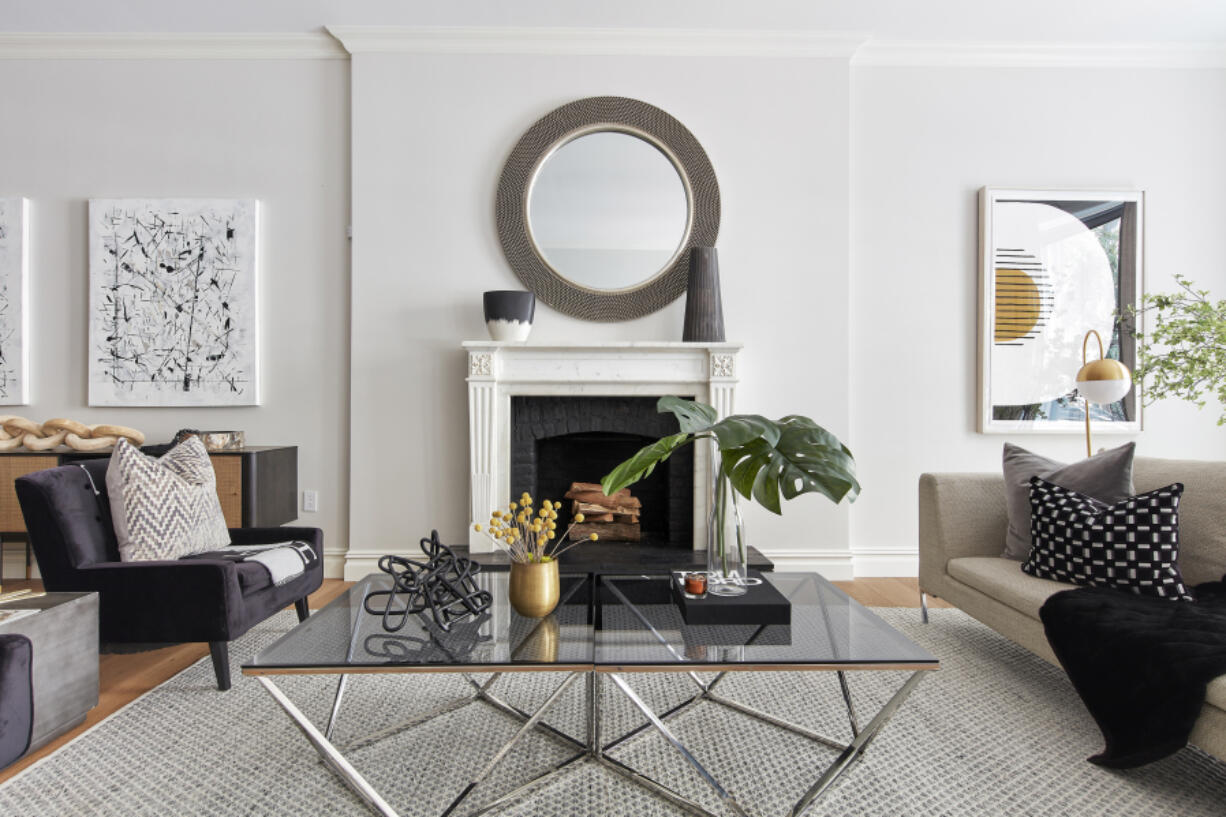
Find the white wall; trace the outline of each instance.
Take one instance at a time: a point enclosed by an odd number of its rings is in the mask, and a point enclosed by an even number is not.
[[[300,515],[301,523],[322,526],[330,552],[347,547],[348,397],[348,205],[349,197],[348,64],[343,61],[56,60],[0,61],[0,87],[5,88],[0,136],[0,195],[23,195],[31,201],[30,295],[32,405],[3,409],[39,421],[62,416],[90,423],[115,422],[144,430],[151,442],[165,441],[180,427],[244,429],[250,444],[298,444],[300,486],[320,491],[320,512]],[[262,202],[262,273],[261,288],[262,406],[246,408],[86,408],[87,200],[91,197],[170,197],[256,197]]]
[[[906,563],[889,552],[915,549],[917,530],[917,478],[924,471],[997,471],[1004,438],[1049,456],[1069,460],[1084,456],[1083,437],[1043,435],[987,436],[976,433],[978,224],[977,190],[983,185],[1031,188],[1121,188],[1146,190],[1146,290],[1170,292],[1174,273],[1183,273],[1221,298],[1226,297],[1226,272],[1217,243],[1226,215],[1226,149],[1226,71],[978,68],[860,68],[853,76],[852,436],[865,491],[852,513],[853,548],[874,556],[857,559],[857,572]],[[1215,426],[1219,408],[1165,402],[1144,410],[1144,433],[1136,437],[1139,456],[1226,458],[1226,430]],[[1094,447],[1116,445],[1129,438],[1098,436]]]
[[[352,60],[0,60],[5,127],[0,128],[0,194],[31,198],[35,403],[19,413],[123,422],[163,439],[182,425],[245,428],[252,442],[300,445],[300,487],[321,491],[321,512],[299,518],[324,528],[330,550],[352,544],[360,557],[410,548],[433,527],[454,542],[466,526],[464,339],[484,337],[480,292],[520,286],[499,251],[492,214],[495,184],[506,154],[532,121],[560,104],[591,94],[621,94],[659,105],[689,126],[710,154],[724,194],[720,246],[728,337],[746,342],[737,409],[773,415],[806,412],[848,441],[859,461],[865,494],[849,511],[808,496],[789,504],[782,519],[749,509],[753,542],[788,566],[817,565],[846,576],[854,550],[858,572],[906,570],[915,546],[916,479],[925,470],[996,470],[1002,438],[976,434],[977,189],[985,184],[1030,187],[1135,187],[1147,190],[1147,288],[1161,291],[1177,270],[1226,295],[1226,273],[1211,248],[1226,207],[1216,189],[1226,177],[1226,71],[1124,69],[851,67],[845,59],[361,54]],[[257,196],[264,202],[263,289],[264,405],[256,409],[86,409],[86,200],[91,196]],[[1222,458],[1226,448],[1215,410],[1172,404],[1148,409],[1142,454]],[[650,24],[650,19],[571,11],[549,20],[553,0],[540,0],[522,15],[489,7],[463,18],[437,4],[410,20],[362,3],[349,22]],[[533,339],[679,339],[683,305],[680,300],[655,315],[625,324],[586,324],[540,307]],[[822,24],[786,2],[761,12],[763,29]],[[40,3],[12,28],[108,28],[80,17],[39,18]],[[1055,457],[1078,457],[1078,438],[1028,437],[1019,441]],[[354,226],[352,305],[345,231],[351,194]],[[202,19],[157,25],[160,29],[227,28]],[[313,19],[337,20],[345,9],[324,2]],[[1015,127],[1000,111],[1021,111],[1038,127]],[[277,29],[263,16],[249,29]],[[724,7],[711,24],[731,24]]]
[[[353,58],[353,447],[351,556],[360,557],[350,576],[368,571],[371,555],[412,546],[433,527],[448,541],[462,540],[467,523],[466,361],[459,342],[484,337],[480,292],[521,286],[502,257],[494,226],[493,201],[501,166],[519,137],[537,118],[572,99],[603,94],[627,95],[657,105],[681,120],[706,148],[718,175],[724,206],[719,242],[728,339],[746,341],[737,410],[774,415],[807,413],[842,437],[849,429],[847,382],[848,70],[846,60],[813,59],[360,55]],[[781,519],[752,507],[748,521],[752,542],[773,555],[815,557],[823,550],[847,552],[846,510],[808,495],[791,503]],[[579,322],[539,304],[532,339],[537,341],[598,340],[680,340],[683,299],[655,315],[625,324]]]

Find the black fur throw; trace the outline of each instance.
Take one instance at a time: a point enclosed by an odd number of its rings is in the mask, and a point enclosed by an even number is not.
[[[1185,746],[1204,702],[1207,683],[1226,671],[1226,579],[1194,587],[1195,601],[1183,603],[1106,588],[1085,588],[1059,592],[1050,597],[1039,611],[1049,643],[1103,735],[1106,747],[1089,761],[1108,768],[1134,768],[1170,755]]]

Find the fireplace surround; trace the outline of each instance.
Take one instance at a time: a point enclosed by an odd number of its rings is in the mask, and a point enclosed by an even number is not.
[[[626,342],[545,345],[471,340],[463,344],[467,357],[470,457],[470,520],[485,521],[492,509],[505,506],[512,496],[513,400],[518,397],[567,396],[577,398],[655,398],[668,394],[689,396],[712,405],[721,418],[733,412],[740,343]],[[670,545],[683,544],[694,549],[704,549],[710,493],[710,460],[706,445],[695,445],[689,460],[691,500],[688,529],[693,534],[686,543],[679,534],[669,534]],[[635,436],[634,432],[616,428],[567,429],[557,425],[560,434],[541,434],[546,437],[578,433]],[[485,537],[470,530],[469,542],[472,553],[488,553],[495,548]],[[655,428],[645,427],[640,437],[656,439]],[[638,449],[634,439],[622,439],[633,450]],[[669,519],[674,531],[678,529],[678,519]]]

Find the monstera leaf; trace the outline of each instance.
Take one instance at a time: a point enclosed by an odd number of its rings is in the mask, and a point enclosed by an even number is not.
[[[837,503],[846,498],[853,502],[861,490],[855,476],[855,464],[850,450],[833,435],[807,417],[790,415],[776,422],[757,415],[733,415],[719,422],[714,408],[703,403],[669,396],[660,398],[657,407],[660,412],[670,412],[678,417],[680,432],[663,438],[643,448],[604,477],[601,489],[608,496],[647,476],[680,447],[697,439],[713,438],[721,454],[721,467],[736,490],[776,514],[781,514],[781,498],[789,500],[803,493],[819,493]]]
[[[807,492],[819,493],[838,503],[846,496],[853,502],[861,489],[855,477],[855,463],[850,451],[834,436],[807,417],[791,415],[774,424],[779,433],[773,445],[765,436],[750,440],[741,445],[728,445],[719,437],[723,469],[738,492],[757,501],[760,505],[777,514],[781,513],[780,494],[786,501]]]
[[[621,463],[611,472],[602,479],[602,490],[606,496],[611,496],[625,487],[639,481],[652,473],[658,464],[668,459],[674,451],[694,439],[691,434],[683,432],[662,438],[641,449],[629,459]]]
[[[658,413],[672,412],[678,419],[681,432],[689,434],[700,432],[716,424],[719,416],[714,408],[706,404],[673,396],[663,396],[658,400],[657,409]]]

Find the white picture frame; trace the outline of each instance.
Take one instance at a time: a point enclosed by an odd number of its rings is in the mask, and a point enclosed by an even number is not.
[[[20,197],[2,197],[0,201],[0,406],[16,406],[29,404],[31,398],[29,381],[30,363],[28,291],[29,225],[29,204],[27,199]]]
[[[91,199],[89,205],[89,406],[250,406],[259,404],[259,203],[253,199]]]
[[[1081,364],[1083,339],[1090,328],[1100,332],[1108,356],[1116,356],[1132,371],[1137,362],[1135,331],[1141,330],[1139,311],[1144,279],[1144,191],[1131,190],[1045,190],[987,187],[980,190],[979,359],[978,428],[984,434],[1085,434],[1084,400],[1075,396],[1075,376]],[[1091,425],[1093,434],[1137,434],[1143,427],[1141,383],[1135,383],[1125,399],[1110,406],[1091,405]],[[1091,337],[1087,359],[1097,359],[1099,349]]]

